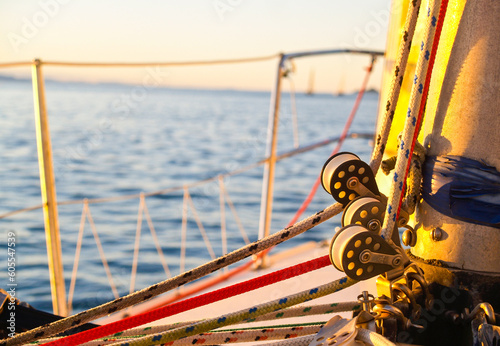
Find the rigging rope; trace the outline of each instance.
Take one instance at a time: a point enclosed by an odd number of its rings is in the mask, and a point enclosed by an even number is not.
[[[306,335],[316,334],[324,324],[324,322],[318,324],[280,327],[273,326],[269,327],[261,327],[257,329],[226,331],[214,331],[207,333],[203,333],[165,343],[164,345],[167,346],[208,345],[215,345],[232,343],[253,342],[257,342],[277,340],[296,338]],[[132,342],[135,340],[130,340],[128,341]]]
[[[212,266],[214,271],[272,246],[267,243],[271,238],[278,244],[324,221],[327,212],[332,213],[326,219],[340,212],[341,206],[336,204],[297,224],[234,252],[180,275],[125,297],[120,298],[76,315],[61,320],[48,325],[46,330],[41,330],[41,327],[34,329],[8,340],[4,340],[7,345],[16,344],[56,333],[82,324],[88,321],[134,304],[133,300],[142,297],[144,301],[169,289],[178,286],[202,276],[202,273]],[[247,312],[243,312],[243,315],[260,315],[270,308],[277,304],[280,308],[299,303],[306,291],[295,295],[275,301],[260,305],[251,309]],[[334,282],[309,291],[307,300],[337,291],[357,282],[347,278],[343,278]],[[194,327],[205,328],[210,321],[197,323]],[[235,319],[236,315],[228,318],[226,324]],[[247,250],[249,254],[242,254],[243,250]],[[161,338],[169,338],[168,333]],[[276,236],[281,235],[281,240]],[[169,333],[174,334],[175,330]]]
[[[436,0],[430,2],[427,12],[427,24],[424,38],[421,43],[419,55],[408,108],[407,117],[405,122],[402,136],[397,155],[396,166],[393,176],[393,183],[391,184],[381,236],[389,241],[401,207],[401,203],[404,195],[404,188],[413,152],[418,135],[418,131],[423,117],[427,93],[430,82],[430,78],[440,36],[442,25],[446,11],[447,1]]]
[[[64,345],[68,346],[81,344],[81,343],[105,336],[173,315],[244,293],[284,280],[330,265],[329,256],[324,256],[319,258],[309,261],[240,283],[198,296],[164,306],[157,309],[133,316],[85,331],[48,344],[53,346],[60,345]]]
[[[213,60],[197,61],[191,61],[185,62],[179,61],[175,62],[140,62],[136,63],[128,62],[75,62],[53,61],[41,61],[41,64],[50,66],[69,67],[146,67],[157,66],[161,67],[172,66],[184,66],[207,65],[242,63],[255,62],[269,60],[281,57],[280,53],[271,55],[246,58]],[[33,65],[33,61],[27,62],[14,62],[0,63],[0,68],[5,68],[25,66],[29,66]]]
[[[184,273],[133,293],[63,319],[19,334],[12,338],[2,340],[1,345],[15,345],[24,343],[53,335],[117,311],[144,301],[190,282],[213,272],[278,244],[294,237],[306,231],[336,215],[342,211],[342,204],[336,203],[317,213],[305,219],[290,227],[284,229],[269,236],[195,268]]]
[[[299,146],[298,119],[296,105],[295,95],[296,95],[295,89],[295,85],[291,75],[287,75],[290,86],[290,93],[291,113],[292,121],[293,137],[294,147],[296,150]]]
[[[225,201],[228,205],[230,208],[236,223],[238,227],[245,244],[249,244],[250,242],[240,218],[232,201],[226,189],[222,179],[221,178],[220,183],[220,184]]]
[[[315,335],[306,335],[308,336],[304,336],[291,339],[286,339],[279,342],[273,343],[272,342],[271,346],[300,346],[309,345],[314,339]]]
[[[376,139],[370,163],[370,166],[375,175],[380,166],[391,127],[404,76],[406,69],[412,41],[416,27],[418,15],[421,3],[421,0],[409,1],[409,6],[403,32],[402,40],[400,43],[395,65],[386,107],[386,111],[380,125],[380,131]]]
[[[325,314],[331,314],[337,312],[355,312],[360,310],[362,305],[357,301],[351,302],[342,302],[338,303],[314,305],[300,306],[287,308],[277,312],[273,312],[243,321],[245,323],[250,323],[262,321],[275,321],[279,319],[284,319],[294,317],[300,317]],[[164,325],[156,325],[152,326],[135,328],[126,330],[110,335],[106,338],[100,340],[116,338],[118,337],[122,338],[133,337],[155,334],[183,326],[186,326],[200,321],[187,321]],[[42,344],[61,339],[60,338],[50,338],[37,341],[35,344]],[[87,342],[85,345],[89,345]]]
[[[177,328],[166,332],[144,337],[133,341],[129,343],[123,343],[111,344],[114,346],[131,346],[164,344],[177,339],[206,332],[210,330],[237,323],[246,319],[283,309],[283,308],[295,305],[333,293],[353,285],[359,281],[344,277],[332,282],[285,297],[261,304],[252,307],[211,319],[198,322],[186,327]]]

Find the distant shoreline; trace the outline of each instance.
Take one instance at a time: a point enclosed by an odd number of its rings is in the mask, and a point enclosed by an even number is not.
[[[212,88],[213,89],[199,87],[173,86],[156,86],[150,88],[159,90],[166,89],[164,90],[208,91],[234,92],[255,93],[269,93],[269,90],[254,90],[244,89]],[[139,84],[115,82],[97,82],[75,81],[62,81],[48,78],[44,80],[49,84],[74,85],[97,86],[124,87],[135,87]],[[0,83],[4,82],[9,83],[31,83],[31,78],[9,76],[9,75],[0,74]],[[336,97],[349,96],[357,93],[358,91],[351,92],[339,95],[334,95],[333,93],[323,92],[316,92],[309,95],[305,92],[297,92],[297,95],[303,95],[308,97],[323,96],[332,96]],[[380,93],[375,89],[371,88],[365,91],[367,93]],[[284,91],[283,94],[289,94],[289,91]]]

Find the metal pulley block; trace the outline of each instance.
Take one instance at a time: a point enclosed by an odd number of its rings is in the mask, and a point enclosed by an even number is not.
[[[381,229],[385,212],[385,204],[373,197],[361,196],[350,202],[345,208],[343,213],[341,222],[343,227],[353,224],[358,224],[378,234]]]
[[[366,344],[364,342],[356,340],[358,333],[359,326],[364,325],[374,330],[375,328],[374,318],[368,313],[362,310],[359,315],[350,320],[345,319],[337,315],[331,319],[322,327],[309,346],[332,345],[341,346],[361,346]]]
[[[343,213],[341,222],[343,227],[352,224],[357,224],[362,226],[369,230],[379,234],[383,224],[386,207],[386,201],[383,196],[377,197],[361,196],[350,202],[345,208]],[[408,214],[405,211],[401,210],[398,220],[398,223],[392,233],[392,241],[398,245],[400,244],[399,233],[397,229],[398,226],[403,226],[409,218]]]
[[[359,225],[349,225],[337,231],[331,242],[329,255],[332,263],[338,270],[345,272],[348,277],[357,280],[365,280],[393,269],[403,264],[403,256],[397,251],[379,235]]]
[[[323,188],[332,195],[334,199],[345,207],[352,200],[359,196],[368,195],[376,196],[380,195],[373,172],[369,166],[365,162],[361,161],[357,155],[351,153],[343,152],[332,156],[327,160],[323,167],[321,174],[321,180]]]

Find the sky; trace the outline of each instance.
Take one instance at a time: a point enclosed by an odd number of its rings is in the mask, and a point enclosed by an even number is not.
[[[322,0],[113,0],[0,0],[0,63],[18,61],[31,61],[35,58],[49,61],[107,62],[194,61],[253,57],[308,50],[348,48],[384,50],[387,34],[390,0],[356,0],[346,1]],[[274,83],[277,59],[264,62],[202,67],[157,67],[157,83],[166,86],[260,90],[270,90]],[[330,92],[355,90],[360,86],[364,70],[370,59],[366,56],[342,56],[297,59],[293,65],[293,78],[296,89],[302,91],[308,88],[313,74],[315,91]],[[46,78],[68,81],[141,83],[152,70],[144,68],[76,68],[46,66],[43,71]],[[27,77],[31,74],[28,66],[0,70],[0,74]],[[370,86],[378,89],[383,64],[380,60]]]

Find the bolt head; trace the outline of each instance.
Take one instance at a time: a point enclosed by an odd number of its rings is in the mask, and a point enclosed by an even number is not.
[[[357,186],[359,182],[357,178],[355,177],[351,177],[347,182],[347,186],[349,189],[353,189]]]
[[[370,253],[365,250],[361,253],[359,258],[362,263],[367,263],[371,258],[371,257]]]
[[[436,228],[432,230],[430,235],[432,240],[437,242],[441,240],[443,236],[443,232],[442,229],[438,228]]]
[[[400,266],[402,261],[401,256],[398,256],[394,258],[392,262],[392,265],[395,267],[399,266],[399,264]]]
[[[407,229],[403,232],[402,237],[402,243],[406,246],[414,247],[416,244],[416,233],[410,229]]]
[[[407,229],[407,230],[404,231],[402,235],[402,242],[405,246],[409,246],[409,245],[411,242],[412,235],[411,231]]]
[[[375,219],[371,220],[370,220],[367,224],[369,230],[371,231],[378,232],[380,230],[381,226],[380,221]]]

